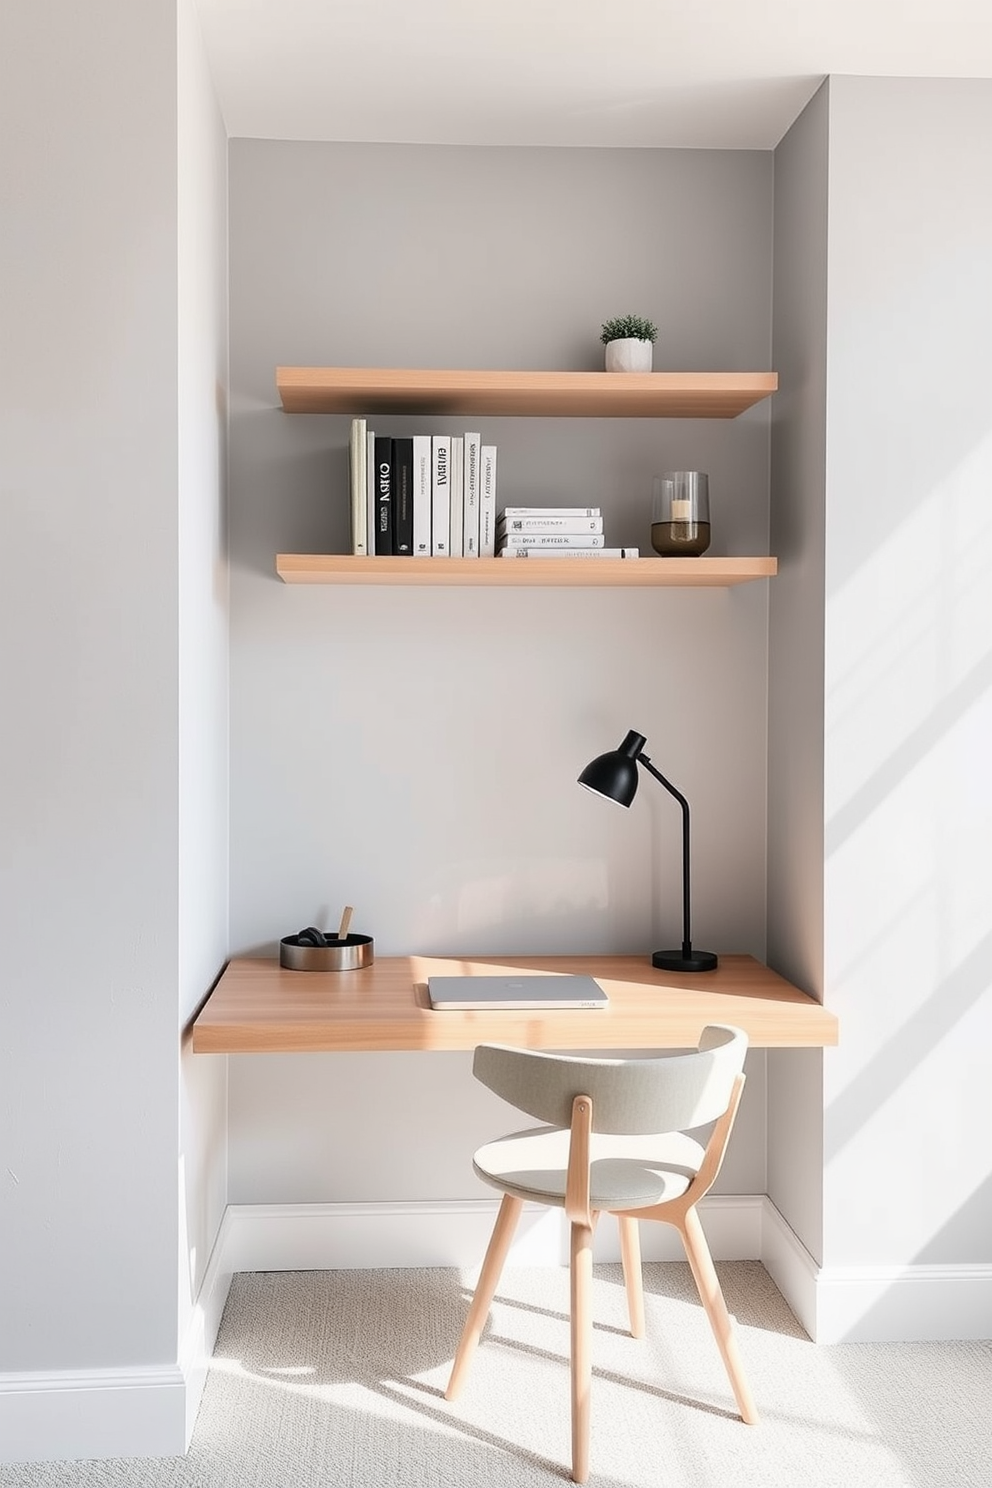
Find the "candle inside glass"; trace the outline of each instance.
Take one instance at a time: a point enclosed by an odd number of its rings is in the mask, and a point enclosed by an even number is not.
[[[653,478],[653,492],[651,539],[654,550],[662,556],[699,556],[710,546],[711,534],[709,515],[708,476],[704,471],[668,472]]]

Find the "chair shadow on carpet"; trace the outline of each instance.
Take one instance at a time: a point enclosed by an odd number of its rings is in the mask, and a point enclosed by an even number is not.
[[[233,1287],[217,1343],[216,1355],[236,1356],[240,1373],[289,1392],[333,1401],[338,1387],[353,1387],[381,1400],[388,1412],[413,1411],[427,1426],[455,1432],[485,1448],[495,1448],[556,1477],[568,1477],[561,1456],[545,1456],[514,1437],[511,1422],[503,1432],[487,1408],[496,1391],[509,1402],[540,1378],[543,1389],[561,1392],[551,1409],[567,1414],[569,1367],[568,1273],[566,1268],[509,1270],[497,1293],[483,1335],[463,1403],[446,1403],[444,1390],[473,1289],[454,1267],[409,1270],[253,1274],[250,1286]],[[618,1263],[595,1266],[593,1387],[614,1386],[702,1416],[733,1422],[739,1419],[731,1397],[691,1393],[649,1352],[629,1335],[622,1272]],[[758,1262],[722,1267],[729,1305],[746,1324],[806,1337]],[[704,1351],[713,1346],[687,1265],[649,1262],[644,1267],[645,1298],[683,1310]],[[658,1348],[672,1349],[663,1329]]]

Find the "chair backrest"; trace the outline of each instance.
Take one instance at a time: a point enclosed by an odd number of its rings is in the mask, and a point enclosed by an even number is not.
[[[748,1044],[745,1031],[729,1025],[709,1025],[702,1030],[697,1051],[652,1057],[623,1059],[595,1059],[483,1043],[475,1049],[473,1073],[486,1086],[523,1113],[557,1127],[570,1126],[574,1096],[584,1093],[592,1099],[593,1131],[630,1135],[688,1130],[717,1119],[727,1110],[735,1077],[741,1072]]]

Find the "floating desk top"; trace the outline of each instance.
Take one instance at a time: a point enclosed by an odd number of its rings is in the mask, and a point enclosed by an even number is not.
[[[356,971],[317,973],[283,970],[275,959],[232,959],[192,1026],[193,1052],[230,1053],[471,1050],[481,1042],[499,1042],[534,1048],[572,1050],[694,1047],[705,1024],[719,1022],[742,1026],[754,1047],[821,1047],[838,1043],[837,1019],[812,998],[749,956],[722,955],[717,970],[707,973],[673,973],[653,969],[648,956],[580,956],[526,957],[392,957]],[[547,1010],[433,1011],[428,1003],[427,976],[550,973],[584,973],[597,979],[608,993],[610,1007],[600,1010]]]

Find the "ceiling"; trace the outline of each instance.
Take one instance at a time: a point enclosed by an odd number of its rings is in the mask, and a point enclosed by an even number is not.
[[[992,0],[625,0],[195,0],[225,124],[231,137],[381,142],[773,149],[826,74],[925,77],[992,77]]]

